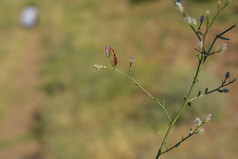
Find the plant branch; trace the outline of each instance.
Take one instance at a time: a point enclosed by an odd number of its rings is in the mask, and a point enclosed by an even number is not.
[[[196,127],[196,129],[192,132],[190,133],[189,131],[189,133],[184,139],[182,136],[182,140],[181,140],[175,144],[175,145],[168,149],[162,152],[161,151],[161,155],[177,147],[182,143],[197,133],[198,129],[206,122],[202,122],[202,124],[200,126]]]
[[[177,120],[180,116],[184,109],[188,103],[189,102],[189,98],[196,83],[200,72],[202,70],[203,64],[202,62],[204,57],[203,54],[200,60],[197,68],[196,73],[193,79],[193,81],[190,88],[185,101],[184,104],[183,104],[175,118],[173,119],[169,126],[169,128],[168,128],[162,143],[159,149],[157,154],[156,159],[160,159],[159,158],[162,153],[162,150],[170,132],[173,126]]]
[[[170,123],[172,120],[169,114],[163,104],[160,103],[158,99],[153,96],[142,86],[131,76],[125,73],[120,71],[120,70],[116,68],[112,69],[108,68],[104,68],[104,69],[118,72],[119,73],[128,78],[136,84],[134,85],[136,85],[140,88],[153,100],[157,103],[158,103],[165,113]]]
[[[237,80],[235,79],[233,79],[233,80],[225,84],[226,83],[221,83],[223,84],[218,87],[212,90],[207,92],[207,93],[200,94],[199,96],[191,98],[190,100],[189,98],[189,102],[191,102],[206,95],[208,95],[214,92],[218,91],[218,93],[220,89],[231,84]]]

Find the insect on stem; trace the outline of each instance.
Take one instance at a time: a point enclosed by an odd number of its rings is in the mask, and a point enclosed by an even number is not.
[[[110,53],[113,57],[113,62],[115,66],[116,66],[118,62],[117,59],[115,51],[111,48],[109,50]]]

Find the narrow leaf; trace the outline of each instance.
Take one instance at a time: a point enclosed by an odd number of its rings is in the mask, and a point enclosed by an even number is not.
[[[197,96],[198,98],[201,94],[201,90],[200,89]]]
[[[159,135],[163,133],[168,126],[168,123],[167,123],[156,133]]]
[[[208,92],[208,88],[205,89],[205,94],[209,93]]]
[[[221,37],[222,36],[218,37],[223,40],[231,40],[229,38]]]
[[[198,54],[196,54],[196,56],[198,60],[199,62],[200,60],[200,58]]]

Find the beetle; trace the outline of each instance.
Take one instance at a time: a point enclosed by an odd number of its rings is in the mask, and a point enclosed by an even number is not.
[[[109,51],[113,57],[113,62],[115,66],[116,66],[118,62],[117,59],[115,51],[111,48],[110,47]]]

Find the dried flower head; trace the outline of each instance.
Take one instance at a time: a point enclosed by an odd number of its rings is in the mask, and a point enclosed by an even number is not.
[[[107,67],[99,64],[95,64],[92,66],[96,69],[95,70],[105,69]]]
[[[196,26],[197,24],[197,22],[195,18],[192,18],[192,25]]]
[[[227,44],[226,43],[222,43],[219,47],[220,52],[221,51],[225,51],[227,48]]]
[[[132,65],[135,61],[136,60],[134,56],[133,55],[130,59],[129,57],[130,65]]]
[[[198,116],[194,121],[195,126],[198,127],[202,124],[202,122],[200,118]]]
[[[185,22],[186,23],[190,25],[192,24],[192,18],[190,17],[186,17],[184,18]]]
[[[209,15],[211,13],[209,12],[211,11],[207,10],[205,11],[206,15]]]
[[[202,40],[198,42],[198,45],[199,51],[202,51],[203,47],[203,40]]]
[[[175,4],[178,11],[182,14],[184,13],[184,9],[182,3],[177,1]]]
[[[204,134],[205,130],[204,128],[199,128],[196,132],[196,134],[200,134],[198,135],[203,134]]]
[[[211,114],[210,113],[204,116],[204,122],[209,122],[211,119]]]

